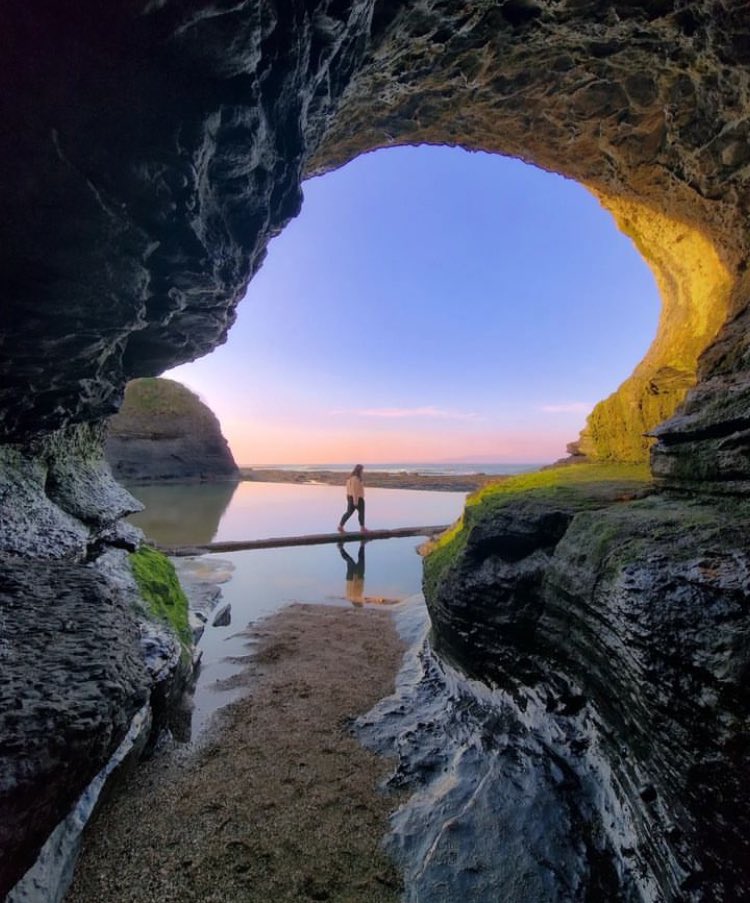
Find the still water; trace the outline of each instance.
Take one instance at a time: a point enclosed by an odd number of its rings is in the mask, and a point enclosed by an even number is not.
[[[190,544],[333,532],[346,507],[344,488],[326,485],[248,482],[232,484],[160,485],[129,487],[130,491],[146,506],[146,510],[132,517],[132,521],[154,540],[165,545]],[[367,526],[371,529],[447,524],[453,522],[462,511],[466,493],[367,488]],[[347,525],[352,530],[356,525],[356,514]]]
[[[192,730],[195,737],[215,710],[240,695],[231,685],[231,678],[242,670],[242,658],[252,651],[243,628],[293,602],[341,605],[392,604],[421,591],[422,562],[415,549],[422,540],[417,537],[276,549],[251,550],[178,560],[178,567],[187,567],[195,578],[221,583],[222,597],[215,610],[230,603],[230,623],[213,627],[210,618],[198,647],[203,656],[195,694]],[[128,488],[147,508],[131,518],[153,541],[165,545],[191,544],[329,532],[333,532],[345,507],[344,488],[316,485],[245,482],[237,484],[167,485]],[[457,518],[463,509],[466,493],[384,489],[367,489],[367,525],[372,529],[406,526],[449,524]],[[356,528],[356,514],[349,523]]]

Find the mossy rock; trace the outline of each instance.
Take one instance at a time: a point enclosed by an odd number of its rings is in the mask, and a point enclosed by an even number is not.
[[[174,567],[167,556],[148,546],[144,546],[130,555],[131,568],[149,613],[154,619],[170,626],[179,638],[184,650],[189,649],[192,645],[192,632],[189,625],[189,607],[187,598],[181,587]]]
[[[466,546],[471,530],[496,515],[505,507],[523,504],[542,504],[573,508],[578,511],[599,507],[620,497],[627,497],[643,493],[650,484],[650,472],[646,464],[602,464],[591,463],[557,467],[519,475],[486,486],[468,497],[463,514],[456,523],[433,543],[423,547],[425,556],[423,588],[427,599],[431,598],[444,574],[459,560]]]

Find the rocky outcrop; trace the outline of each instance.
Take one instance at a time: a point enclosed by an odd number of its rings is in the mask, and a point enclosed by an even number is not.
[[[166,702],[178,699],[192,668],[177,639],[139,592],[130,565],[131,553],[142,543],[142,534],[121,519],[142,506],[113,480],[103,453],[101,428],[81,423],[28,443],[0,448],[0,665],[3,677],[0,698],[0,892],[3,897],[32,864],[46,840],[62,822],[129,733],[134,715],[145,708],[156,732],[170,720]],[[35,891],[18,899],[49,899],[55,888]],[[148,739],[147,723],[142,746]]]
[[[4,895],[32,864],[41,846],[117,748],[133,717],[149,698],[149,682],[140,647],[140,634],[130,608],[102,575],[86,565],[63,561],[34,562],[5,555],[0,557],[0,656],[3,678],[0,688],[0,884]]]
[[[688,501],[655,494],[634,500],[644,489],[621,483],[577,483],[576,471],[586,477],[586,466],[561,470],[556,485],[490,494],[467,509],[462,527],[428,559],[425,584],[436,649],[463,670],[499,688],[522,722],[536,723],[538,738],[546,736],[547,755],[575,778],[574,804],[591,837],[600,837],[599,847],[618,879],[608,899],[739,900],[750,894],[746,847],[750,823],[749,757],[746,733],[750,702],[746,679],[750,665],[750,557],[746,543],[750,510],[745,502]],[[578,879],[591,890],[588,857],[582,857]],[[509,744],[527,747],[529,741],[520,735]]]
[[[129,382],[122,408],[109,422],[105,450],[106,456],[115,476],[124,482],[209,480],[239,478],[238,470],[216,416],[195,394],[176,381],[164,379],[142,379]]]
[[[658,441],[653,451],[652,466],[655,477],[660,485],[695,493],[705,492],[747,495],[750,490],[750,337],[748,332],[750,313],[746,310],[727,326],[721,339],[706,352],[701,361],[701,381],[688,395],[685,403],[674,417],[651,431]]]
[[[142,505],[114,480],[103,454],[103,430],[101,426],[79,424],[23,444],[0,446],[0,551],[28,557],[71,559],[81,561],[94,553],[98,546],[110,544],[134,548],[140,536],[121,521],[123,517],[141,509]]]
[[[323,172],[367,150],[399,143],[434,142],[509,154],[577,180],[595,192],[652,265],[663,289],[664,313],[653,348],[623,390],[595,411],[580,446],[592,457],[639,459],[649,450],[642,434],[655,427],[654,472],[663,485],[689,493],[746,493],[750,474],[746,416],[750,178],[750,27],[745,4],[728,0],[604,0],[481,0],[471,3],[318,0],[314,2],[149,2],[122,4],[38,4],[7,0],[0,11],[3,38],[0,260],[3,276],[0,372],[0,551],[23,557],[31,574],[39,558],[40,587],[53,560],[66,569],[94,560],[107,548],[136,542],[117,519],[134,505],[111,481],[95,437],[99,423],[117,410],[126,383],[204,354],[224,340],[247,282],[261,264],[267,243],[300,208],[302,175]],[[640,840],[634,861],[666,895],[747,894],[736,865],[746,788],[732,783],[745,748],[741,724],[745,702],[737,678],[745,627],[744,586],[732,581],[723,553],[743,575],[740,503],[697,506],[723,533],[706,525],[680,529],[667,499],[648,512],[633,502],[628,516],[565,506],[527,517],[511,537],[517,562],[502,558],[508,536],[488,540],[489,558],[466,544],[466,568],[486,582],[467,608],[451,568],[429,585],[440,643],[471,668],[473,643],[488,650],[482,669],[518,698],[549,685],[550,720],[588,714],[620,786],[603,790],[600,814],[616,798]],[[644,887],[625,850],[610,843],[615,872]],[[605,699],[606,675],[647,725],[642,731],[617,698]],[[718,825],[726,824],[726,874],[719,875]],[[667,694],[644,705],[652,671]],[[716,734],[708,739],[686,710],[691,704]],[[577,632],[569,654],[560,638],[565,622]],[[657,428],[689,389],[682,411]],[[627,561],[616,553],[638,548],[639,560]],[[588,675],[583,652],[596,664]]]

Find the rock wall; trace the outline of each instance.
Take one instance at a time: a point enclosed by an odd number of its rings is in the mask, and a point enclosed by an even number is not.
[[[0,155],[4,169],[1,257],[8,288],[2,333],[13,355],[3,356],[0,384],[0,432],[9,441],[115,411],[126,382],[205,353],[224,339],[247,281],[261,264],[266,243],[299,209],[301,175],[324,171],[372,148],[411,142],[447,143],[512,155],[576,179],[597,193],[656,266],[667,296],[656,348],[618,401],[596,413],[583,443],[599,457],[645,454],[648,444],[632,438],[665,416],[693,381],[696,356],[711,341],[726,312],[738,313],[749,300],[740,279],[748,249],[748,27],[743,5],[727,0],[589,3],[525,0],[465,4],[357,2],[218,4],[207,16],[201,2],[115,5],[105,23],[91,0],[78,0],[69,10],[31,10],[19,0],[10,0],[0,15],[7,46]],[[707,317],[689,350],[672,313],[687,307]],[[710,260],[710,277],[694,272],[694,252]]]
[[[425,584],[436,650],[463,670],[501,689],[522,723],[536,722],[535,735],[547,748],[544,756],[575,781],[572,804],[618,878],[607,899],[735,901],[750,895],[747,840],[750,823],[749,752],[746,727],[750,706],[747,676],[750,665],[750,559],[746,540],[750,511],[746,502],[691,501],[648,492],[648,484],[606,480],[598,468],[579,465],[546,480],[483,494],[467,508],[462,526],[427,559]],[[529,742],[524,733],[504,735],[505,757],[523,759]],[[573,871],[591,893],[590,858],[583,854]],[[570,784],[559,786],[560,800],[567,797]]]
[[[102,420],[118,409],[126,383],[204,354],[224,340],[247,282],[262,262],[266,244],[300,208],[302,175],[323,172],[367,150],[399,143],[445,143],[514,156],[577,180],[597,194],[653,265],[663,290],[665,309],[653,349],[616,398],[596,409],[581,444],[594,457],[635,459],[647,452],[642,432],[654,433],[653,470],[661,484],[688,494],[746,494],[750,475],[747,253],[750,200],[750,21],[740,0],[480,0],[473,2],[358,0],[110,3],[105,17],[93,0],[44,5],[8,0],[2,6],[0,267],[4,277],[0,321],[0,553],[0,576],[14,576],[18,558],[39,575],[22,595],[43,611],[51,566],[87,568],[109,547],[134,542],[117,524],[132,504],[110,481],[95,435]],[[633,860],[665,894],[709,899],[748,894],[738,864],[747,788],[733,783],[744,767],[746,700],[739,679],[746,617],[743,507],[702,501],[700,525],[679,532],[692,503],[665,501],[627,516],[579,510],[521,522],[520,530],[488,527],[489,556],[467,544],[465,565],[485,587],[467,596],[450,571],[428,583],[440,642],[468,668],[509,683],[520,707],[525,694],[548,686],[551,709],[572,718],[588,711],[621,787],[615,791],[643,841]],[[3,627],[3,654],[24,657],[31,682],[37,661],[19,646],[22,635]],[[629,870],[629,851],[612,848],[620,873]],[[642,731],[624,705],[632,698],[647,730]],[[686,710],[691,704],[712,730],[710,738]],[[577,640],[568,652],[562,625],[571,625]],[[641,550],[635,560],[618,559],[618,549]],[[136,678],[129,689],[131,708],[141,693]],[[604,698],[608,681],[625,703]],[[654,679],[667,695],[649,698]],[[684,395],[683,409],[660,426]]]
[[[216,416],[195,394],[177,382],[165,379],[141,379],[128,383],[122,408],[108,423],[105,455],[116,477],[125,482],[140,482],[158,480],[204,480],[238,478],[238,470]]]
[[[0,702],[0,898],[5,895],[32,864],[43,843],[74,806],[89,783],[106,764],[128,732],[132,718],[147,702],[161,719],[155,729],[167,722],[162,699],[179,696],[191,669],[170,629],[156,620],[138,594],[128,562],[130,553],[141,543],[142,534],[121,519],[142,506],[114,481],[103,454],[103,427],[80,423],[28,442],[0,447],[0,669],[3,675]],[[49,888],[32,898],[44,900]]]

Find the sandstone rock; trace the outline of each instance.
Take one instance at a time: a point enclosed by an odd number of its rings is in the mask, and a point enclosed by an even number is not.
[[[205,480],[238,477],[238,470],[216,417],[194,393],[175,381],[163,379],[141,379],[129,383],[122,409],[109,422],[105,453],[114,473],[120,480],[134,482],[154,480]]]

